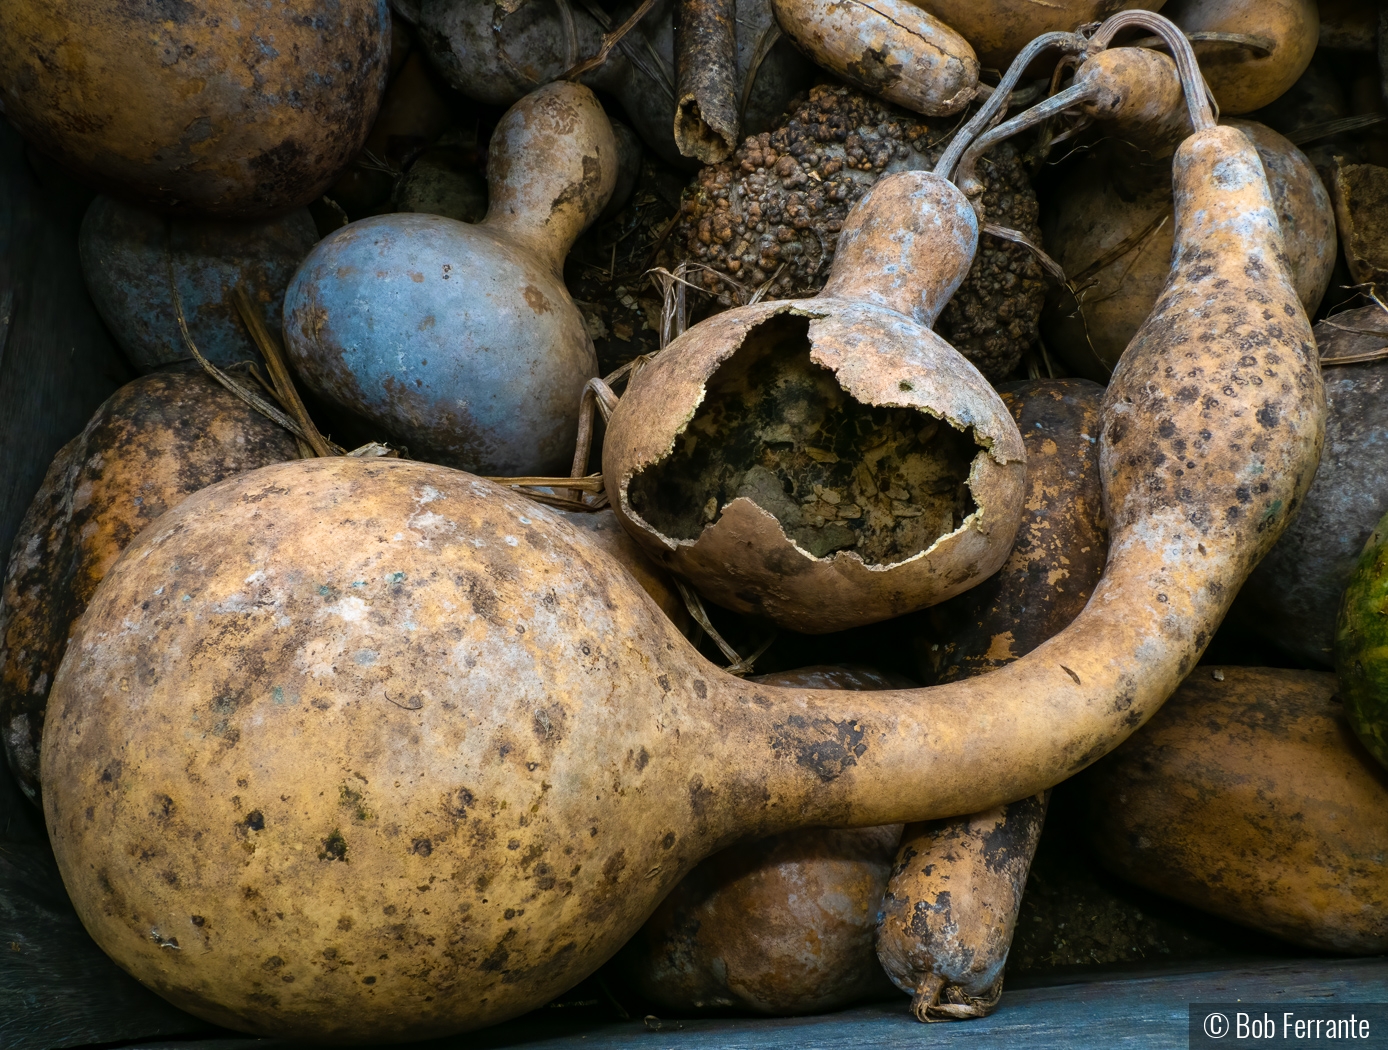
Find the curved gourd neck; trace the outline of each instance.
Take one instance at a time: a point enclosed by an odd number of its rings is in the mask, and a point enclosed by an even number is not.
[[[525,248],[557,274],[576,238],[595,220],[614,190],[617,172],[617,145],[611,126],[598,101],[585,86],[561,81],[545,86],[522,99],[504,114],[490,142],[488,161],[489,208],[481,224],[505,240]]]
[[[969,271],[977,248],[978,220],[966,197],[949,181],[932,173],[912,171],[895,174],[879,180],[850,213],[840,236],[829,279],[821,296],[871,302],[905,315],[930,328]]]

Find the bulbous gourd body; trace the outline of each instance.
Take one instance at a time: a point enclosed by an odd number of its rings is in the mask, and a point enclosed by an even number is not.
[[[258,308],[269,331],[279,331],[285,287],[319,237],[313,219],[305,208],[277,218],[253,222],[164,216],[103,196],[93,201],[83,221],[79,243],[85,281],[96,306],[131,363],[142,373],[170,366],[198,367],[180,332],[169,271],[171,264],[180,302],[192,340],[206,359],[221,367],[260,358],[231,297],[238,286]]]
[[[1084,612],[1064,631],[1012,665],[974,679],[923,690],[813,691],[741,682],[702,660],[624,571],[564,522],[501,488],[441,466],[401,460],[315,459],[263,468],[196,493],[124,552],[88,605],[53,684],[42,759],[45,817],[63,878],[90,933],[129,971],[185,1009],[243,1029],[319,1039],[398,1040],[475,1028],[531,1009],[592,971],[625,942],[693,863],[737,839],[808,826],[863,827],[973,813],[1038,792],[1095,762],[1148,720],[1191,669],[1250,569],[1275,541],[1304,494],[1320,451],[1324,405],[1309,327],[1286,272],[1278,228],[1256,154],[1237,130],[1203,127],[1176,152],[1177,237],[1173,280],[1107,389],[1099,453],[1112,541],[1106,572]],[[1265,372],[1254,391],[1229,382],[1251,352]]]
[[[298,457],[293,436],[200,373],[150,375],[126,384],[101,405],[82,432],[57,453],[19,528],[7,569],[0,615],[0,731],[11,770],[28,797],[37,803],[40,789],[39,750],[48,694],[70,634],[107,570],[143,529],[195,491],[244,471]]]
[[[1081,293],[1077,299],[1063,289],[1052,293],[1041,319],[1048,347],[1062,356],[1068,365],[1089,378],[1105,380],[1157,300],[1168,278],[1172,240],[1170,170],[1165,161],[1138,163],[1120,148],[1081,159],[1067,181],[1042,205],[1042,226],[1046,242]],[[1327,289],[1338,250],[1332,202],[1314,167],[1300,150],[1282,136],[1258,123],[1231,120],[1254,144],[1267,175],[1298,296],[1307,313],[1314,313]]]
[[[1383,813],[1388,801],[1388,775],[1357,745],[1335,696],[1336,677],[1322,672],[1203,665],[1195,670],[1150,725],[1086,776],[1092,845],[1108,868],[1149,889],[1306,947],[1341,954],[1380,954],[1388,947],[1388,869],[1382,862],[1388,839]]]
[[[93,182],[148,206],[232,215],[268,214],[307,204],[324,191],[365,140],[385,89],[391,32],[388,0],[311,0],[307,3],[263,5],[240,0],[155,5],[107,3],[103,0],[9,0],[0,11],[0,103],[8,119],[35,145]]]
[[[634,379],[611,418],[603,450],[609,498],[621,521],[653,556],[714,601],[807,633],[822,633],[885,619],[948,598],[991,574],[1005,558],[1019,518],[1025,454],[1015,425],[999,398],[973,366],[928,328],[967,271],[976,241],[976,220],[963,194],[938,176],[911,171],[880,179],[849,215],[827,287],[814,299],[758,304],[714,316],[684,333]]]
[[[609,123],[590,90],[560,82],[538,90],[507,112],[493,137],[489,165],[490,201],[487,218],[478,226],[427,214],[386,214],[351,224],[322,241],[303,263],[285,295],[284,327],[288,351],[304,381],[320,395],[379,426],[419,456],[489,475],[553,475],[561,472],[572,455],[582,386],[597,370],[596,356],[581,315],[566,290],[560,270],[570,245],[607,202],[616,178],[616,145]]]
[[[1317,48],[1319,21],[1315,0],[1173,0],[1161,9],[1186,33],[1211,33],[1242,34],[1255,38],[1257,47],[1245,47],[1223,42],[1196,43],[1201,71],[1222,112],[1232,115],[1250,113],[1274,101],[1295,83],[1309,64]]]

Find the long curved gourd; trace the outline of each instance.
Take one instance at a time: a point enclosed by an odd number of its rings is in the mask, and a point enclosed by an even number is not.
[[[1065,631],[1005,669],[922,691],[838,692],[755,686],[704,662],[618,566],[553,514],[478,478],[420,462],[317,459],[264,468],[197,493],[140,537],[103,580],[71,641],[51,694],[42,758],[44,810],[63,878],[90,933],[125,968],[175,1003],[225,1025],[283,1036],[379,1041],[464,1031],[520,1014],[581,979],[617,950],[696,861],[737,838],[811,825],[868,826],[974,812],[1035,793],[1091,764],[1150,718],[1197,660],[1239,586],[1297,509],[1320,455],[1325,405],[1311,333],[1286,271],[1278,225],[1255,150],[1197,104],[1196,129],[1174,158],[1176,239],[1171,282],[1117,370],[1104,402],[1100,453],[1112,545],[1104,577],[1084,611]]]

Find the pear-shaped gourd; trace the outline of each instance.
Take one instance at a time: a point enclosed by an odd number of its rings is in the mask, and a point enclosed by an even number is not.
[[[928,172],[905,172],[880,179],[849,214],[826,287],[813,299],[756,304],[719,314],[684,333],[635,378],[610,419],[603,459],[609,498],[620,519],[651,554],[713,601],[805,633],[823,633],[887,619],[946,599],[987,577],[1005,561],[1020,519],[1026,460],[1018,429],[1001,399],[974,366],[929,328],[968,270],[977,244],[978,222],[966,198],[948,180]]]
[[[72,636],[50,696],[41,763],[46,822],[65,884],[89,932],[127,971],[189,1011],[241,1029],[316,1040],[396,1041],[475,1028],[529,1011],[585,977],[626,942],[694,863],[737,839],[811,826],[863,827],[971,813],[1039,792],[1089,765],[1147,721],[1194,666],[1241,584],[1299,507],[1320,455],[1325,404],[1309,325],[1287,274],[1279,227],[1255,149],[1205,113],[1177,154],[1173,278],[1105,391],[1099,459],[1112,542],[1104,575],[1085,609],[1065,630],[1005,669],[926,690],[813,691],[744,682],[705,662],[619,565],[560,517],[496,485],[445,467],[406,460],[316,459],[266,467],[194,494],[139,537],[107,573]],[[1264,377],[1260,386],[1233,381],[1251,367]]]
[[[323,240],[305,260],[285,294],[284,326],[287,348],[303,381],[322,397],[369,420],[410,449],[411,455],[490,475],[566,474],[577,431],[577,409],[584,383],[598,371],[593,344],[562,280],[562,263],[574,240],[602,209],[613,189],[617,168],[616,143],[609,123],[593,93],[583,86],[560,81],[528,95],[504,115],[490,143],[489,208],[483,223],[472,225],[435,215],[407,213],[374,217],[349,225]]]

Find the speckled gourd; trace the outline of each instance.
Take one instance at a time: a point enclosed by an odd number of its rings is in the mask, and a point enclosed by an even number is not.
[[[697,861],[736,839],[810,825],[869,826],[971,813],[1036,793],[1086,767],[1146,722],[1195,664],[1243,580],[1295,513],[1319,458],[1325,405],[1309,325],[1287,274],[1276,218],[1256,153],[1237,129],[1215,127],[1207,108],[1175,157],[1176,241],[1172,279],[1105,392],[1099,455],[1112,545],[1104,576],[1082,614],[1064,631],[1005,669],[921,691],[812,691],[745,683],[705,662],[616,564],[557,516],[495,485],[441,466],[403,460],[316,459],[269,467],[196,493],[133,544],[97,588],[56,676],[43,740],[44,814],[64,881],[89,932],[125,968],[175,1003],[224,1025],[282,1036],[365,1041],[400,1040],[477,1028],[532,1009],[593,971],[638,929],[660,900]],[[1270,373],[1257,390],[1228,383],[1246,352]]]

